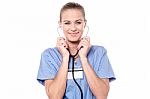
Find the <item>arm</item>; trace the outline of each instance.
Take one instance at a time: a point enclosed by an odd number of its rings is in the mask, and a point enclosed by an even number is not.
[[[107,99],[107,97],[109,90],[109,79],[102,79],[97,76],[89,63],[88,64],[87,54],[91,46],[90,44],[90,40],[87,36],[86,38],[83,38],[80,42],[79,47],[78,45],[78,49],[80,49],[79,54],[81,61],[82,65],[87,81],[92,92],[96,98],[97,99]]]
[[[64,57],[60,68],[57,75],[54,80],[45,80],[45,85],[46,93],[49,98],[50,99],[62,99],[63,98],[66,87],[66,83],[68,70],[68,60],[70,59],[65,58]]]
[[[58,49],[62,56],[62,62],[57,74],[54,80],[45,80],[45,87],[47,95],[49,98],[50,99],[62,99],[64,95],[66,87],[67,76],[68,70],[69,54],[69,53],[66,48],[67,46],[63,38],[59,37],[57,40],[57,45],[56,45]]]
[[[81,57],[81,61],[85,75],[90,88],[92,92],[96,98],[97,99],[107,99],[108,94],[109,90],[109,79],[102,79],[97,76],[91,66],[88,62],[86,57]]]

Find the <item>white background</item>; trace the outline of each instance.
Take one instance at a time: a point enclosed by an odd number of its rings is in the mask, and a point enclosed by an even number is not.
[[[91,38],[91,44],[102,45],[107,49],[109,58],[114,70],[117,80],[111,83],[110,82],[111,88],[109,94],[108,99],[150,99],[149,91],[150,87],[150,77],[149,79],[150,71],[149,67],[150,65],[150,36],[149,38],[150,30],[150,6],[149,0],[86,0],[82,1],[80,0],[76,1],[80,3],[85,7],[88,24],[90,28],[89,34]],[[39,66],[41,52],[45,49],[49,47],[54,47],[56,42],[57,34],[56,30],[58,25],[57,23],[59,19],[59,11],[62,5],[66,3],[69,0],[1,0],[0,3],[0,99],[47,99],[44,87],[37,82],[36,79],[37,73]]]

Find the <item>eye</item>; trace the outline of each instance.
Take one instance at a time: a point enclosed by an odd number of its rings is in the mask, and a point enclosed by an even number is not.
[[[69,22],[64,22],[65,25],[69,25],[71,23]]]
[[[69,25],[71,23],[67,21],[63,23],[66,25]]]
[[[76,24],[81,24],[83,22],[76,22]]]

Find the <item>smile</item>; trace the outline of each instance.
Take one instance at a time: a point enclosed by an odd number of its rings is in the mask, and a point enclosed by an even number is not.
[[[70,33],[68,34],[72,36],[76,36],[80,33],[78,32],[76,33]]]

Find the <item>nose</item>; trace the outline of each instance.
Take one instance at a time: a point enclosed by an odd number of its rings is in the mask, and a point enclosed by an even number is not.
[[[75,32],[77,28],[75,24],[73,23],[72,23],[70,28],[71,30],[71,31]]]

